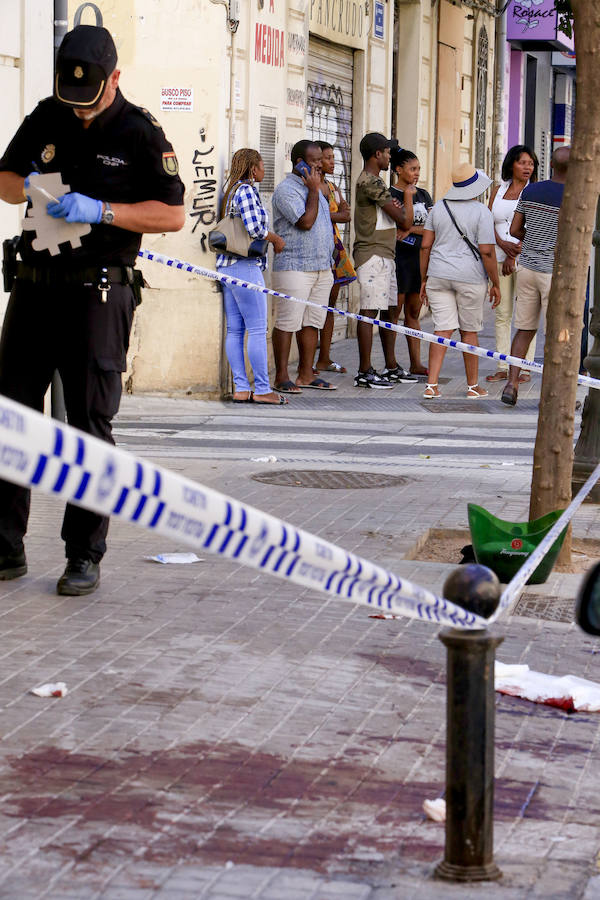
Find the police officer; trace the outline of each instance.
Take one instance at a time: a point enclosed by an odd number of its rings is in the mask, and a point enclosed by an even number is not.
[[[116,47],[107,29],[82,24],[66,34],[58,51],[53,96],[43,100],[21,125],[0,161],[0,198],[15,205],[40,192],[34,191],[36,173],[59,173],[67,189],[42,211],[43,223],[34,231],[24,229],[19,241],[19,260],[0,339],[0,393],[39,410],[55,369],[62,377],[68,423],[113,444],[110,421],[118,410],[133,313],[139,298],[140,273],[133,268],[143,233],[179,231],[184,224],[183,185],[179,177],[177,159],[160,126],[147,110],[131,105],[120,92]],[[61,534],[66,546],[67,566],[57,585],[58,594],[81,595],[92,593],[100,583],[99,563],[105,551],[109,519],[67,504]],[[15,578],[28,571],[23,544],[29,512],[29,490],[0,480],[0,581]],[[48,236],[48,216],[91,225],[89,233],[53,248]]]

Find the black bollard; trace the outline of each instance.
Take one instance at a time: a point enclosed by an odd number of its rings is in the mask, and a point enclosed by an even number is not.
[[[494,719],[495,715],[494,678],[495,649],[502,641],[503,637],[494,637],[486,630],[465,631],[446,627],[439,636],[447,649],[446,821],[444,860],[435,867],[435,876],[443,880],[465,882],[495,880],[503,875],[493,860],[494,748]],[[444,597],[484,617],[490,616],[497,606],[500,596],[500,585],[495,573],[483,566],[471,564],[454,571],[444,584]]]

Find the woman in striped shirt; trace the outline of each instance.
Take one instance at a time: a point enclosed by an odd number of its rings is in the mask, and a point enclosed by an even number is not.
[[[225,351],[233,373],[234,387],[233,403],[285,405],[288,401],[270,387],[266,338],[267,322],[267,295],[248,288],[223,284],[226,330]],[[269,240],[277,254],[285,245],[283,239],[268,228],[268,215],[255,184],[261,182],[265,175],[264,163],[258,151],[244,147],[234,154],[222,204],[222,215],[230,213],[241,218],[251,238]],[[242,258],[224,253],[217,255],[217,270],[244,281],[264,286],[263,272],[267,264],[267,257]],[[248,358],[254,375],[254,392],[251,388],[246,370],[244,354],[244,341],[246,330],[248,334],[247,347]]]

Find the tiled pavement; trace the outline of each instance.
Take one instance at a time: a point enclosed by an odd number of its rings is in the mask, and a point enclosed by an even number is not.
[[[143,557],[181,548],[114,520],[98,593],[84,600],[56,597],[53,585],[62,568],[59,503],[37,495],[27,545],[31,571],[25,578],[0,586],[2,713],[0,839],[0,898],[101,898],[109,900],[256,898],[262,900],[380,900],[447,897],[600,898],[599,716],[566,712],[497,696],[495,857],[504,874],[501,883],[453,886],[432,881],[432,868],[443,852],[443,826],[425,820],[421,802],[444,794],[445,660],[435,628],[422,622],[369,619],[367,612],[208,556],[191,566],[158,566]],[[365,555],[439,591],[452,565],[406,560],[406,553],[429,528],[466,528],[466,501],[475,499],[507,518],[525,517],[538,388],[534,378],[514,411],[500,406],[496,394],[473,408],[465,402],[460,356],[447,357],[442,411],[432,412],[420,402],[420,387],[404,385],[387,392],[357,392],[345,375],[336,394],[304,393],[284,409],[263,410],[163,396],[125,398],[115,431],[119,444]],[[596,661],[600,646],[567,623],[513,616],[501,622],[499,658],[545,671],[599,679]],[[408,479],[402,487],[336,490],[271,485],[251,479],[253,474],[293,469],[403,474]],[[580,576],[555,574],[536,594],[573,598]],[[576,535],[598,536],[599,508],[585,504],[574,523]],[[63,699],[42,700],[27,692],[41,682],[65,680],[70,693]],[[355,346],[345,341],[335,352],[350,369]],[[251,461],[272,454],[277,463]]]

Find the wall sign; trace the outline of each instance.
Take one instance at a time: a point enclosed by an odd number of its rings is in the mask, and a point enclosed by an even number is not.
[[[385,20],[384,15],[384,5],[382,0],[375,0],[374,7],[373,32],[374,37],[384,40],[384,24]]]
[[[513,45],[524,48],[544,50],[554,49],[561,50],[568,50],[573,49],[574,45],[573,37],[569,38],[558,29],[559,18],[555,6],[555,0],[512,0],[507,12],[507,38]]]
[[[161,110],[166,111],[172,111],[193,112],[193,88],[179,87],[163,87],[161,90]]]
[[[309,32],[327,40],[350,47],[364,49],[366,45],[369,31],[369,21],[363,0],[308,0],[309,6]]]

